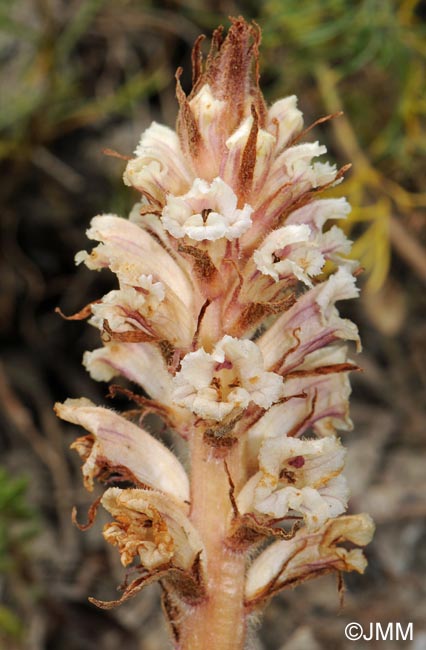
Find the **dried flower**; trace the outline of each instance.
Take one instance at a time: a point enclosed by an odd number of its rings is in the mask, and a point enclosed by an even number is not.
[[[246,601],[253,606],[266,597],[270,597],[271,588],[275,593],[286,586],[293,586],[316,575],[321,575],[335,570],[364,572],[366,565],[365,557],[359,548],[348,550],[339,544],[349,542],[357,546],[364,546],[370,541],[374,530],[374,526],[368,514],[329,520],[320,530],[310,533],[300,530],[294,535],[293,539],[275,542],[254,561],[248,573],[246,585]]]
[[[318,143],[301,143],[303,120],[294,95],[278,101],[268,109],[258,86],[259,29],[235,18],[225,39],[220,28],[214,33],[210,51],[204,63],[199,38],[193,51],[194,87],[187,97],[177,81],[179,108],[176,131],[154,123],[145,132],[124,173],[124,182],[140,191],[141,199],[127,219],[112,215],[95,216],[87,235],[98,243],[91,253],[79,252],[75,260],[93,270],[108,268],[117,277],[118,287],[89,307],[90,323],[101,331],[103,347],[85,354],[83,362],[93,378],[105,382],[121,374],[134,388],[114,387],[136,402],[140,423],[80,398],[56,405],[58,416],[89,431],[72,445],[83,459],[83,476],[87,490],[92,490],[95,479],[108,485],[124,481],[133,487],[109,487],[99,502],[114,518],[104,529],[104,539],[117,547],[124,566],[136,561],[137,578],[127,586],[120,600],[109,603],[92,600],[102,607],[111,607],[136,594],[146,583],[159,580],[176,648],[196,650],[203,648],[243,649],[247,614],[263,605],[275,592],[329,571],[364,571],[366,561],[360,548],[349,550],[340,545],[347,540],[361,548],[370,541],[374,527],[367,515],[343,516],[349,495],[343,471],[345,451],[335,431],[352,428],[348,410],[349,371],[356,369],[344,341],[359,341],[357,326],[340,316],[335,302],[358,296],[353,263],[346,258],[352,244],[331,220],[344,218],[350,210],[346,200],[317,198],[324,189],[341,181],[344,171],[317,160],[327,149]],[[140,426],[147,412],[156,412],[171,430],[189,443],[189,472],[170,450]],[[281,538],[268,546],[269,538]]]

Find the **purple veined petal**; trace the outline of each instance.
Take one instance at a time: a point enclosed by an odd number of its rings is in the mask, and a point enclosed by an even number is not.
[[[95,269],[110,266],[114,272],[128,278],[131,285],[130,280],[133,276],[137,278],[141,275],[152,275],[155,281],[159,281],[166,285],[185,306],[191,312],[194,308],[194,287],[183,270],[179,266],[170,254],[147,232],[134,223],[122,218],[112,215],[102,215],[94,218],[87,233],[89,238],[103,243],[84,257],[80,255],[77,261],[84,261],[87,266]]]
[[[94,436],[94,442],[89,455],[85,460],[83,471],[86,486],[89,490],[93,489],[93,478],[97,475],[98,463],[106,462],[113,467],[124,467],[142,484],[173,496],[183,502],[189,500],[189,483],[187,474],[177,457],[159,441],[143,429],[110,410],[95,406],[89,399],[68,399],[63,404],[57,403],[54,409],[60,418],[83,427]]]
[[[109,381],[117,375],[122,375],[143,388],[152,399],[168,406],[172,405],[172,393],[173,387],[172,378],[168,371],[163,357],[158,347],[147,343],[127,343],[113,342],[107,344],[103,347],[84,354],[83,362],[93,378],[98,381]]]
[[[360,548],[348,550],[338,544],[347,541],[361,547],[370,542],[374,532],[374,525],[370,517],[365,514],[350,516],[344,516],[327,521],[320,530],[309,532],[304,528],[300,529],[291,540],[284,540],[273,543],[255,559],[248,572],[246,582],[246,602],[255,604],[280,590],[329,571],[356,571],[363,574],[366,566],[366,560]]]
[[[283,436],[299,437],[312,426],[317,435],[326,436],[334,434],[336,429],[348,430],[353,427],[349,415],[350,384],[347,372],[330,372],[324,375],[318,374],[295,376],[284,381],[283,396],[287,401],[273,405],[247,432],[247,450],[250,467],[254,466],[262,443],[265,439]],[[326,365],[338,364],[347,361],[346,346],[331,346],[310,355],[313,369]],[[304,370],[308,370],[310,363],[298,367]]]
[[[359,292],[355,285],[356,279],[342,266],[334,275],[330,276],[328,280],[316,286],[300,297],[294,305],[281,316],[275,322],[257,341],[265,360],[265,366],[269,368],[280,367],[280,371],[284,373],[299,365],[308,354],[339,339],[353,340],[359,343],[358,329],[350,320],[341,318],[335,306],[337,300],[348,299],[357,297]]]

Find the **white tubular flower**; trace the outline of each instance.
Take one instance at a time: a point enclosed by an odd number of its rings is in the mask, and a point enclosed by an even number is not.
[[[89,254],[84,251],[76,254],[76,263],[84,262],[88,268],[95,270],[108,267],[119,276],[121,281],[132,285],[136,285],[141,275],[151,275],[159,280],[177,294],[187,307],[193,303],[194,297],[194,290],[185,273],[167,251],[147,232],[134,223],[114,215],[107,214],[93,218],[87,234],[88,238],[102,243]]]
[[[221,134],[223,125],[224,115],[227,109],[227,103],[224,101],[215,97],[209,84],[204,84],[189,102],[192,113],[198,126],[199,131],[203,134],[204,145],[208,153],[202,166],[203,176],[210,179],[216,175],[213,170],[218,169],[219,167],[223,144]]]
[[[316,162],[312,164],[312,159],[326,153],[327,150],[325,146],[316,142],[295,145],[285,150],[275,161],[274,166],[279,164],[284,167],[285,171],[284,180],[292,180],[296,182],[300,180],[307,181],[313,188],[318,187],[334,180],[336,173],[336,168],[328,163],[322,163]]]
[[[93,491],[93,480],[104,470],[106,464],[111,468],[125,468],[128,480],[134,479],[141,484],[163,492],[184,502],[189,499],[189,484],[187,474],[178,459],[158,440],[136,425],[110,410],[96,406],[88,399],[68,399],[64,404],[55,404],[55,411],[60,418],[83,427],[89,431],[91,438],[76,440],[75,447],[85,460],[82,471],[86,488]],[[155,457],[155,464],[151,461]]]
[[[331,219],[345,219],[350,212],[351,208],[347,201],[343,197],[338,199],[321,199],[308,204],[290,214],[286,220],[286,226],[293,225],[308,225],[311,231],[311,239],[318,247],[325,259],[332,259],[338,263],[342,263],[339,255],[346,255],[350,252],[352,243],[341,229],[334,225],[324,233],[323,230],[324,224]],[[357,263],[345,259],[345,264],[350,266]]]
[[[83,359],[83,363],[93,379],[106,382],[118,375],[122,375],[143,388],[150,397],[163,404],[171,405],[173,387],[172,378],[168,371],[163,357],[157,347],[148,343],[128,343],[112,342],[97,350],[85,352]]]
[[[345,449],[334,437],[320,440],[300,440],[281,436],[267,439],[262,445],[259,455],[259,472],[250,479],[237,498],[237,502],[240,512],[253,510],[269,516],[273,519],[281,519],[286,517],[291,510],[301,513],[308,528],[318,528],[329,518],[345,512],[348,495],[348,490],[344,478],[339,476],[344,464]]]
[[[359,296],[359,290],[356,286],[356,280],[344,267],[340,267],[336,273],[329,277],[328,281],[322,286],[316,297],[316,301],[320,308],[322,317],[324,322],[330,320],[333,316],[337,316],[338,314],[335,304],[338,301]]]
[[[153,122],[149,128],[142,134],[140,142],[135,151],[136,158],[129,161],[123,176],[125,184],[134,187],[158,202],[162,202],[166,192],[180,193],[190,186],[192,179],[181,151],[177,134],[168,127]]]
[[[315,234],[321,233],[324,225],[329,219],[345,219],[351,210],[351,206],[343,196],[342,198],[324,199],[313,201],[298,209],[290,213],[286,220],[286,225],[293,225],[304,224],[308,225]]]
[[[356,280],[346,268],[341,267],[324,282],[316,286],[299,298],[293,306],[275,321],[273,325],[259,338],[257,342],[262,351],[265,362],[265,367],[272,368],[281,363],[281,371],[289,370],[302,362],[306,355],[315,350],[328,345],[339,339],[353,340],[359,344],[359,336],[357,326],[349,320],[341,318],[335,305],[335,301],[353,298],[358,296],[359,290],[356,286]]]
[[[209,128],[213,124],[217,127],[223,112],[226,107],[226,102],[216,98],[213,94],[209,84],[204,84],[194,97],[190,100],[189,104],[201,130],[204,134],[208,133]]]
[[[258,270],[265,275],[269,275],[276,281],[289,276],[294,276],[308,286],[313,286],[310,278],[319,274],[325,262],[324,258],[315,241],[310,240],[311,231],[308,225],[289,225],[281,228],[269,234],[259,249],[254,252],[254,260]]]
[[[292,275],[310,287],[314,286],[310,279],[320,274],[327,259],[338,260],[340,256],[350,253],[352,243],[340,228],[334,226],[324,234],[320,233],[315,236],[307,224],[302,225],[287,225],[269,234],[259,249],[254,252],[254,260],[259,271],[266,275],[269,275],[276,281]]]
[[[181,368],[175,377],[175,387],[174,398],[176,403],[187,408],[200,417],[219,421],[236,409],[246,408],[251,401],[265,409],[279,399],[282,389],[282,378],[278,375],[264,370],[262,355],[254,342],[247,340],[239,340],[227,335],[216,345],[212,355],[201,349],[186,355],[182,361]]]
[[[189,279],[184,266],[177,263],[173,257],[151,234],[134,223],[113,215],[102,215],[94,218],[87,233],[89,238],[102,242],[89,253],[83,252],[77,254],[76,259],[77,263],[84,262],[89,269],[97,269],[108,268],[118,276],[120,283],[136,287],[141,283],[141,276],[150,276],[164,285],[164,299],[158,306],[158,318],[155,314],[155,330],[159,329],[163,339],[169,340],[175,345],[188,346],[192,340],[196,327],[195,315],[200,301],[200,296]],[[158,294],[158,288],[151,288],[151,292]]]
[[[348,239],[342,229],[334,225],[325,233],[317,238],[318,243],[325,258],[337,260],[337,256],[349,254],[352,246],[352,241]]]
[[[123,284],[121,289],[112,291],[105,295],[100,302],[92,305],[93,316],[90,320],[91,324],[102,330],[104,320],[107,320],[112,330],[120,332],[127,331],[130,324],[137,328],[144,327],[143,318],[151,319],[155,314],[161,302],[163,302],[165,296],[164,285],[160,282],[153,283],[152,276],[140,275],[137,287]]]
[[[303,128],[303,114],[297,107],[297,97],[293,95],[279,100],[272,105],[268,111],[268,130],[277,136],[277,152],[281,151]]]
[[[349,407],[350,385],[347,371],[342,373],[342,367],[348,362],[346,346],[335,345],[317,350],[308,355],[303,363],[297,366],[296,375],[288,377],[284,374],[283,402],[272,406],[248,431],[248,443],[247,450],[250,466],[255,471],[257,467],[257,459],[262,445],[265,440],[282,436],[301,437],[311,426],[318,436],[330,436],[338,430],[347,430],[353,428],[349,415]],[[321,368],[325,368],[327,372],[321,375]],[[333,366],[337,370],[333,373]],[[347,364],[349,369],[352,364]]]
[[[168,195],[161,219],[166,230],[176,238],[188,237],[197,241],[207,240],[214,241],[224,237],[230,241],[239,237],[250,228],[253,208],[246,203],[242,209],[237,209],[237,197],[233,191],[221,178],[217,177],[210,183],[200,179],[195,180],[189,192],[182,196]]]
[[[327,148],[316,142],[312,143],[297,144],[283,149],[281,153],[276,152],[269,165],[269,169],[264,181],[251,200],[256,213],[261,212],[262,216],[262,223],[253,222],[259,227],[251,229],[244,239],[245,244],[252,246],[255,242],[259,242],[267,229],[274,228],[277,221],[284,211],[288,211],[301,195],[313,189],[335,183],[337,174],[336,167],[325,163],[313,162],[314,158],[325,153]],[[286,225],[292,225],[291,221],[286,221]],[[305,224],[310,225],[307,219]]]
[[[138,556],[143,567],[150,571],[171,564],[180,569],[190,571],[197,557],[203,558],[203,545],[198,533],[185,514],[185,509],[172,497],[153,491],[141,489],[128,489],[110,488],[104,494],[101,501],[104,508],[117,520],[104,526],[104,537],[110,543],[118,547],[123,566],[128,566]]]
[[[374,525],[369,515],[361,514],[333,519],[324,524],[320,530],[310,533],[303,529],[299,530],[292,539],[275,542],[259,555],[249,569],[246,582],[246,601],[253,604],[267,598],[273,593],[288,587],[294,587],[298,583],[329,571],[351,571],[364,572],[367,562],[360,548],[348,550],[338,545],[348,541],[357,546],[364,546],[371,541],[374,531]]]

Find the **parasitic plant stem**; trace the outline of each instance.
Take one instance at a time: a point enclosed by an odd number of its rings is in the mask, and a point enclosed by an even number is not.
[[[243,650],[245,631],[244,592],[246,558],[244,553],[239,553],[232,550],[226,544],[233,513],[230,497],[230,483],[223,458],[215,458],[213,448],[204,442],[202,435],[197,430],[192,437],[190,445],[191,463],[191,504],[190,519],[199,532],[205,547],[208,579],[206,586],[206,599],[190,611],[182,629],[182,638],[179,645],[180,650],[209,650],[213,648],[220,648],[224,650]],[[236,445],[227,456],[228,470],[241,485],[244,479],[240,472],[244,466],[241,462],[241,445]]]

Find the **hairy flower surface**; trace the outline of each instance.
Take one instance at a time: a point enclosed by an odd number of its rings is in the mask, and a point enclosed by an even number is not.
[[[124,172],[124,182],[141,194],[128,219],[110,214],[95,216],[86,235],[97,243],[91,252],[80,251],[75,260],[93,270],[108,269],[117,278],[115,288],[71,318],[90,317],[90,323],[101,331],[102,346],[84,354],[84,364],[94,380],[108,382],[118,376],[122,381],[109,392],[127,396],[137,407],[124,415],[83,400],[72,400],[56,406],[58,416],[88,431],[72,445],[82,458],[85,487],[92,491],[95,478],[109,487],[99,501],[114,519],[104,529],[104,538],[118,549],[123,565],[135,563],[136,578],[126,587],[120,601],[95,603],[106,608],[132,597],[147,583],[159,580],[176,650],[243,650],[247,613],[262,606],[275,592],[330,571],[364,571],[366,562],[361,548],[370,541],[374,526],[367,515],[344,516],[349,496],[343,471],[345,451],[336,431],[352,429],[349,413],[349,373],[358,368],[349,357],[347,340],[360,347],[357,326],[339,315],[337,302],[357,297],[356,264],[347,258],[352,243],[333,221],[344,219],[351,209],[344,198],[321,198],[321,193],[340,182],[345,171],[318,159],[327,149],[317,142],[304,141],[303,117],[294,94],[267,107],[259,87],[258,52],[261,31],[240,18],[233,20],[226,38],[221,28],[215,31],[207,58],[203,58],[201,36],[193,48],[193,89],[186,95],[177,76],[178,117],[175,130],[153,122],[145,131]],[[149,431],[144,419],[154,413],[168,427],[167,443],[175,433],[188,443],[187,467]],[[92,521],[97,500],[89,512]]]
[[[255,343],[246,339],[238,340],[227,335],[216,345],[212,355],[200,349],[185,356],[181,363],[181,368],[175,377],[175,385],[174,398],[177,404],[188,408],[200,417],[219,421],[236,409],[245,409],[251,401],[263,408],[267,408],[279,399],[283,386],[282,378],[274,372],[265,372],[261,352]]]
[[[292,540],[286,540],[275,542],[254,561],[248,573],[246,587],[246,599],[254,603],[259,599],[270,593],[271,586],[276,592],[285,585],[293,586],[298,583],[310,578],[316,574],[320,575],[335,570],[354,570],[362,574],[366,567],[366,562],[362,552],[359,548],[348,550],[339,544],[350,542],[357,546],[363,546],[369,542],[374,531],[374,526],[369,515],[357,515],[332,519],[319,530],[312,533],[306,533],[304,529],[298,531]]]
[[[186,473],[177,458],[156,439],[140,428],[109,410],[97,407],[87,399],[67,400],[64,404],[56,405],[57,414],[63,419],[82,426],[90,432],[91,438],[74,443],[76,449],[84,458],[83,474],[86,486],[89,490],[93,490],[93,480],[104,468],[105,464],[110,465],[110,469],[123,469],[128,471],[131,480],[178,497],[183,501],[187,500],[189,495],[189,485]],[[150,461],[155,457],[155,464]]]

